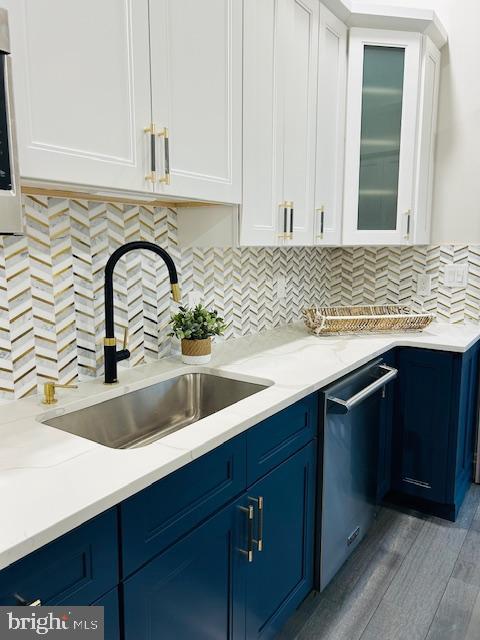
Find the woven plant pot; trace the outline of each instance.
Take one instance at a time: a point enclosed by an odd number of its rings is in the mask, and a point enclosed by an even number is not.
[[[199,340],[194,340],[182,339],[181,341],[182,361],[186,364],[204,364],[209,362],[211,358],[211,337]]]

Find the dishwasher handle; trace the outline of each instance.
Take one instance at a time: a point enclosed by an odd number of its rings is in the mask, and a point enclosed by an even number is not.
[[[385,364],[382,364],[377,367],[386,373],[363,389],[346,400],[335,397],[329,397],[328,402],[337,405],[341,412],[342,413],[346,413],[353,408],[365,400],[377,391],[396,378],[398,374],[398,370]]]

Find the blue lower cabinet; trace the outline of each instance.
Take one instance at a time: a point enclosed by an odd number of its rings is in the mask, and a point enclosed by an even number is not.
[[[120,629],[119,602],[118,589],[115,588],[98,600],[93,603],[94,606],[100,606],[104,607],[104,630],[105,628],[104,640],[120,640]]]
[[[246,556],[242,552],[248,541],[246,515],[242,508],[242,500],[228,506],[157,557],[125,581],[123,585],[125,640],[225,640],[244,637],[244,604]]]
[[[289,616],[312,589],[313,581],[314,516],[315,502],[315,445],[313,441],[249,488],[244,496],[225,508],[151,561],[123,583],[125,640],[192,640],[265,639],[274,637]]]
[[[479,342],[463,354],[410,348],[400,350],[398,357],[399,378],[393,425],[392,487],[394,491],[394,497],[399,497],[413,507],[453,520],[455,519],[473,475],[473,459],[477,402]]]
[[[0,605],[31,604],[38,600],[47,605],[96,605],[105,607],[105,640],[266,640],[274,637],[289,616],[312,589],[314,530],[317,395],[314,394],[266,420],[251,434],[242,434],[127,500],[0,572]]]
[[[248,500],[255,510],[254,536],[257,542],[254,546],[253,561],[247,565],[246,600],[246,640],[274,638],[286,620],[312,589],[313,581],[314,520],[315,500],[315,446],[312,442],[248,489]],[[263,501],[263,513],[259,514],[258,506],[260,497]],[[258,549],[258,540],[261,536],[262,550]]]
[[[256,425],[246,432],[247,444],[247,483],[250,485],[311,441],[317,435],[318,425],[318,394],[311,394]]]
[[[447,485],[447,455],[450,426],[452,418],[453,367],[453,354],[444,352],[419,349],[402,349],[398,358],[399,380],[396,410],[396,449],[394,489],[408,495],[442,503],[446,501]]]
[[[231,440],[166,477],[125,501],[120,506],[122,541],[123,576],[126,577],[191,530],[237,496],[242,494],[246,487],[246,437],[242,435]]]
[[[88,605],[118,584],[118,543],[116,509],[112,509],[99,516],[27,556],[0,572],[0,605],[5,606],[28,604],[37,600],[46,605]]]
[[[457,355],[455,360],[454,377],[459,380],[457,392],[455,396],[455,411],[456,419],[454,425],[454,429],[451,439],[453,445],[449,451],[449,462],[450,472],[454,485],[450,496],[455,506],[455,516],[464,498],[466,492],[472,482],[474,450],[475,450],[478,403],[478,386],[480,342],[463,355]]]

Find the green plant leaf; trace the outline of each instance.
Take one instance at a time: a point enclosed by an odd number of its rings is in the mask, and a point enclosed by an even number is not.
[[[193,308],[185,307],[180,307],[178,312],[171,316],[170,322],[172,329],[169,335],[177,337],[179,339],[193,339],[198,340],[207,338],[216,335],[222,335],[228,327],[223,318],[219,316],[216,310],[209,310],[200,303]]]

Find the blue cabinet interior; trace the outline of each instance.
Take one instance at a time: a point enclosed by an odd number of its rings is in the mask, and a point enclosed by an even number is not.
[[[269,418],[197,460],[0,572],[0,605],[27,604],[39,598],[43,604],[97,604],[105,606],[106,639],[142,640],[149,637],[176,638],[273,638],[287,618],[313,587],[315,512],[321,511],[321,498],[315,508],[318,480],[321,475],[320,457],[317,471],[318,394],[312,394]],[[454,520],[471,480],[477,405],[479,342],[463,355],[403,347],[384,354],[383,361],[399,369],[399,379],[389,387],[382,408],[378,447],[378,500],[385,496]],[[261,515],[258,509],[258,497],[263,497],[263,551],[259,551]],[[251,543],[254,561],[249,562],[244,552]],[[253,506],[252,528],[248,527],[247,512]]]

